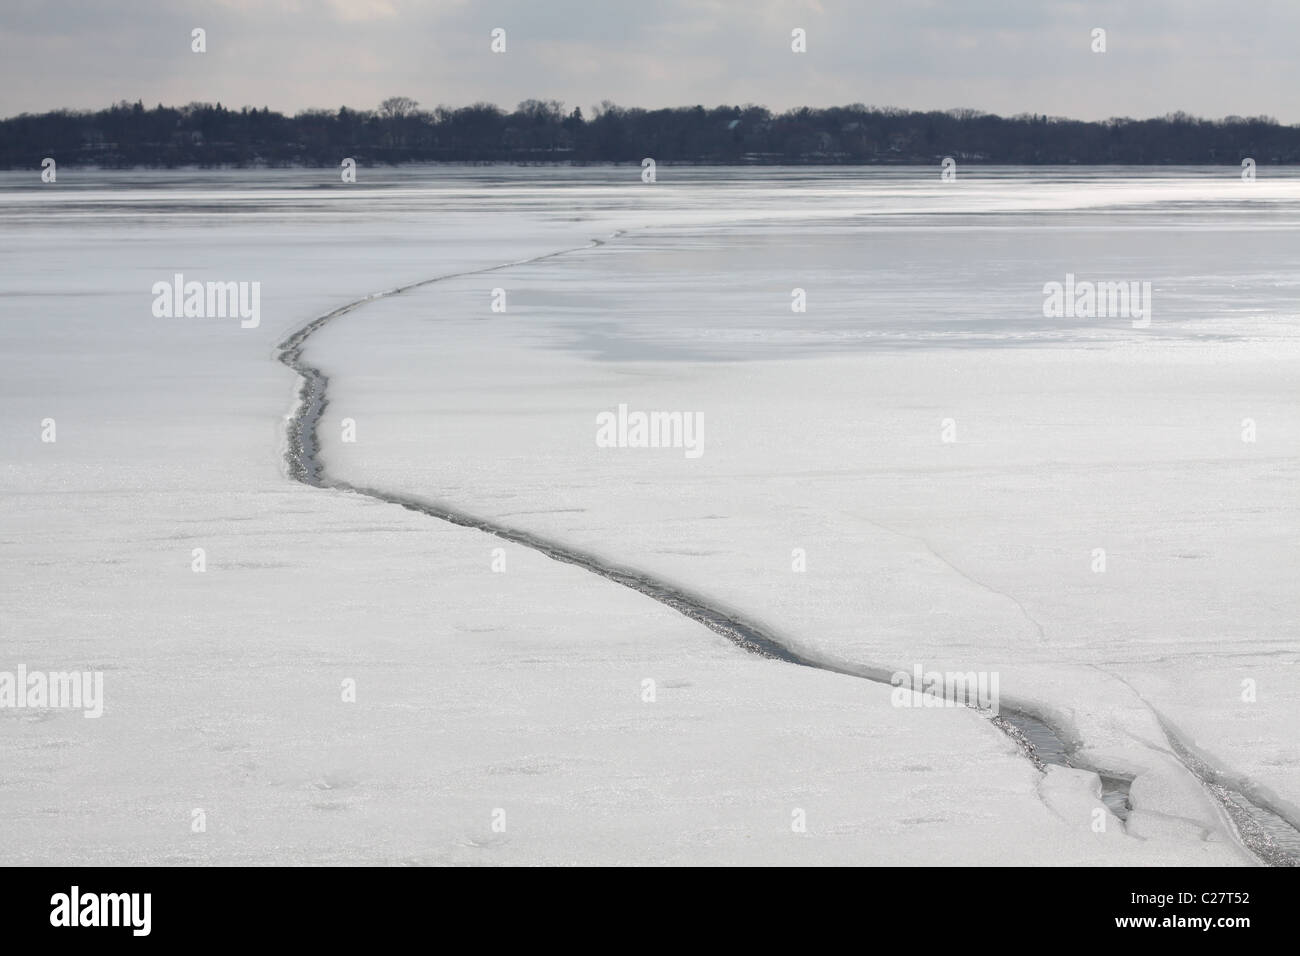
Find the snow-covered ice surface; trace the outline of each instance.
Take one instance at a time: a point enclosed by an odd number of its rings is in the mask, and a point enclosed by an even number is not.
[[[936,170],[664,170],[651,186],[633,169],[436,169],[366,174],[355,188],[332,183],[333,172],[61,173],[56,187],[0,176],[0,420],[2,475],[0,669],[103,670],[106,715],[0,709],[0,810],[8,862],[814,863],[1251,863],[1221,802],[1186,766],[1197,760],[1292,820],[1300,819],[1296,625],[1300,183],[1290,169],[1245,184],[1227,170],[981,170],[941,184]],[[302,360],[329,376],[321,458],[332,479],[456,508],[675,583],[760,624],[796,651],[853,665],[998,672],[1003,700],[1050,719],[1088,765],[1135,778],[1127,822],[1106,814],[1094,774],[1054,767],[1042,775],[995,726],[966,709],[892,707],[889,687],[758,657],[648,597],[498,538],[348,492],[295,483],[283,455],[297,385],[275,346],[308,322],[364,295],[562,251],[564,255],[436,282],[366,303],[318,328],[302,346]],[[1070,272],[1082,279],[1151,281],[1156,302],[1150,329],[1119,319],[1044,319],[1042,286]],[[188,279],[262,282],[262,321],[153,318],[150,287],[179,271]],[[618,407],[703,414],[703,451],[596,447],[596,415]],[[57,442],[41,442],[43,419],[57,420]],[[790,311],[794,287],[806,290],[807,312]]]

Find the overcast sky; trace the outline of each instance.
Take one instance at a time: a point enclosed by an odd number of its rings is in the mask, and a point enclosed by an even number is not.
[[[291,113],[309,106],[371,108],[388,95],[409,95],[426,108],[489,101],[507,108],[526,98],[557,99],[584,109],[603,100],[644,107],[759,103],[776,109],[856,103],[926,109],[969,107],[1004,114],[1030,112],[1090,119],[1155,116],[1179,110],[1205,116],[1269,114],[1286,123],[1300,123],[1300,0],[781,0],[119,0],[0,0],[0,116],[59,108],[102,108],[120,99],[178,105],[194,101],[269,107]],[[191,53],[191,29],[206,29],[207,53]],[[491,53],[491,30],[506,30],[506,53]],[[791,30],[807,32],[807,53],[791,52]],[[1091,31],[1105,28],[1107,52],[1093,53]]]

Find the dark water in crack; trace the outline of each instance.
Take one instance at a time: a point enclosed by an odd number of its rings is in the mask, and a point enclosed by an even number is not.
[[[765,630],[689,591],[525,532],[443,506],[406,496],[355,486],[326,477],[319,455],[318,424],[328,403],[326,375],[302,361],[302,351],[310,335],[328,322],[374,300],[447,279],[486,273],[560,256],[576,250],[563,250],[528,259],[437,277],[359,299],[313,320],[280,344],[280,361],[302,377],[298,406],[288,426],[287,467],[292,478],[310,486],[353,492],[468,528],[472,528],[534,550],[560,562],[572,564],[637,591],[702,624],[746,650],[772,659],[856,677],[891,686],[892,670],[837,661],[797,652]],[[1266,864],[1300,867],[1300,830],[1281,813],[1228,784],[1224,775],[1180,745],[1165,728],[1178,758],[1224,806],[1243,844]],[[1086,765],[1075,758],[1062,733],[1038,716],[1003,706],[992,720],[1041,771],[1051,764],[1096,772],[1102,783],[1102,801],[1119,819],[1127,819],[1130,809],[1129,795],[1132,779]],[[586,249],[603,244],[604,240],[594,240]]]
[[[1178,757],[1204,784],[1219,801],[1236,827],[1241,840],[1263,861],[1273,866],[1300,866],[1300,830],[1290,822],[1281,810],[1272,806],[1270,800],[1262,794],[1248,795],[1249,785],[1235,782],[1221,771],[1211,766],[1182,741],[1179,735],[1166,725],[1165,733]]]
[[[1057,731],[1044,721],[1028,714],[1003,708],[1000,716],[1024,737],[1031,749],[1030,757],[1037,763],[1088,770],[1097,774],[1102,785],[1101,799],[1110,811],[1121,820],[1127,819],[1130,808],[1129,796],[1132,778],[1105,772],[1088,766],[1071,757],[1069,749]]]

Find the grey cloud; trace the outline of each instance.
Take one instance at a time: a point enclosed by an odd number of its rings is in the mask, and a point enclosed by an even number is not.
[[[1245,6],[1225,0],[1100,0],[1088,3],[1017,0],[840,3],[756,0],[657,0],[642,3],[517,0],[421,3],[408,0],[234,0],[117,0],[111,3],[78,3],[71,0],[9,0],[0,12],[0,115],[65,107],[98,108],[120,99],[177,104],[197,100],[272,107],[290,112],[309,107],[371,107],[387,95],[408,94],[427,106],[488,100],[508,107],[525,98],[554,98],[585,108],[604,99],[644,107],[755,102],[778,108],[855,102],[916,108],[973,107],[1001,113],[1035,112],[1086,118],[1157,115],[1177,110],[1212,116],[1267,113],[1287,122],[1300,121],[1292,92],[1300,86],[1300,69],[1290,49],[1300,32],[1300,3],[1266,0]],[[501,57],[488,52],[489,30],[500,25],[508,31],[509,52]],[[189,53],[189,30],[196,25],[208,30],[209,53]],[[808,30],[808,54],[790,53],[789,30],[797,25]],[[1089,30],[1108,29],[1108,53],[1089,51]]]

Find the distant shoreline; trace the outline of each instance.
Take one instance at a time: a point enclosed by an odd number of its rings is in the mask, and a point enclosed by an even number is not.
[[[639,163],[631,161],[587,161],[565,160],[544,161],[500,160],[471,161],[415,160],[369,163],[358,159],[357,169],[399,169],[419,167],[448,168],[639,168]],[[281,163],[251,162],[239,164],[203,164],[191,163],[168,165],[140,163],[131,165],[109,165],[72,160],[59,160],[59,168],[101,172],[164,171],[219,172],[249,170],[316,170],[337,168],[326,163]],[[683,168],[777,169],[782,168],[827,169],[843,168],[898,169],[939,169],[943,157],[935,157],[934,161],[862,162],[854,163],[781,161],[767,163],[682,160],[658,162],[664,169]],[[1188,162],[1041,162],[967,161],[962,162],[962,168],[1029,168],[1050,169],[1073,168],[1131,168],[1154,169],[1204,168],[1240,169],[1238,163],[1220,161]],[[0,165],[0,172],[40,172],[40,166]],[[1300,160],[1259,165],[1274,168],[1300,168]]]
[[[774,113],[761,106],[684,107],[658,110],[625,109],[606,102],[586,116],[555,101],[526,100],[509,113],[489,104],[423,110],[410,98],[392,97],[374,110],[308,110],[289,116],[264,109],[235,109],[204,103],[147,109],[124,101],[101,111],[55,111],[0,119],[0,169],[31,169],[50,157],[63,166],[113,169],[337,167],[346,157],[365,167],[429,163],[587,166],[640,163],[647,157],[662,165],[737,166],[927,166],[950,157],[963,166],[1234,166],[1249,158],[1260,166],[1300,164],[1300,125],[1284,126],[1267,116],[1203,119],[1181,113],[1141,120],[1122,118],[1089,122],[1032,114],[1003,117],[968,109],[921,112],[854,105]]]

